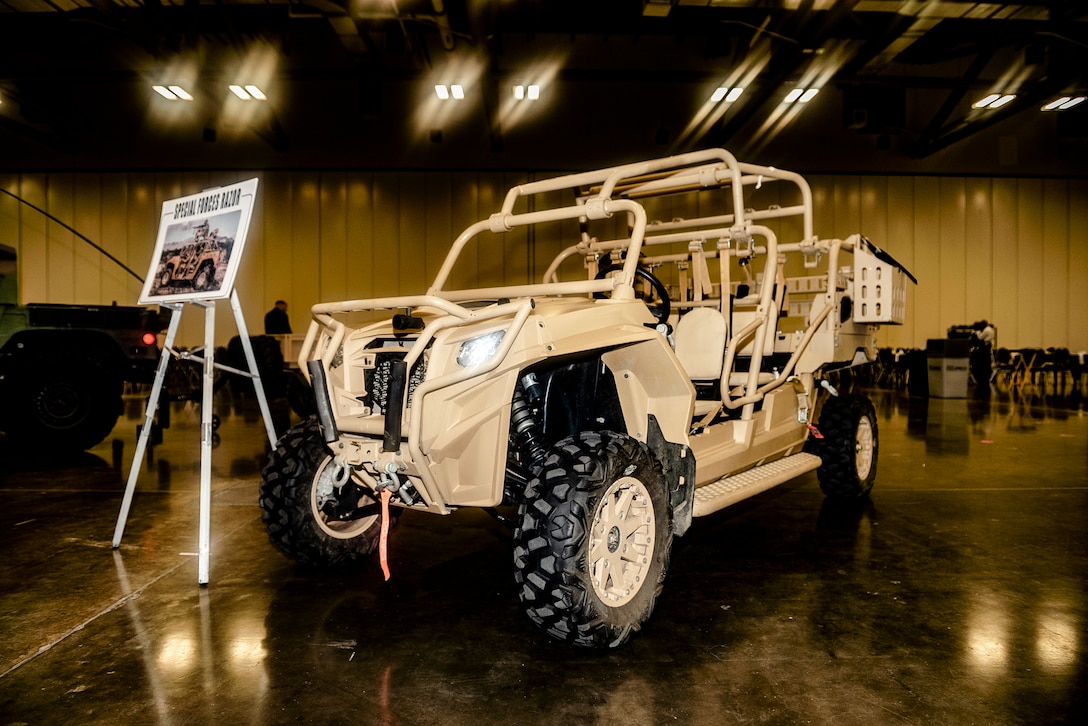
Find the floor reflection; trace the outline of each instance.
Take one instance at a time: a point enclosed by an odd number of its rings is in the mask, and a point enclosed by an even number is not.
[[[518,607],[509,531],[482,511],[463,510],[446,517],[407,512],[390,540],[393,579],[386,584],[375,562],[342,571],[309,571],[280,556],[268,541],[256,503],[257,480],[269,446],[254,406],[217,398],[220,444],[213,454],[211,583],[197,587],[195,549],[200,409],[185,400],[171,403],[171,425],[147,452],[122,549],[108,546],[142,414],[136,405],[103,446],[71,459],[22,456],[0,470],[0,540],[6,555],[0,574],[0,622],[7,625],[0,647],[0,710],[11,723],[232,723],[518,724],[851,723],[1077,723],[1088,698],[1088,420],[1079,398],[994,387],[987,396],[935,400],[889,389],[871,390],[879,417],[880,463],[873,498],[843,505],[824,499],[812,474],[696,522],[675,545],[668,577],[650,622],[618,651],[583,652],[549,641]]]

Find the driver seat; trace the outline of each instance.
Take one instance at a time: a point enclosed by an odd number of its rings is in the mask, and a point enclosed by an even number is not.
[[[717,381],[721,379],[727,335],[727,326],[724,316],[715,308],[704,307],[693,309],[681,316],[674,329],[675,352],[688,377],[693,381]],[[699,416],[704,415],[721,404],[720,398],[714,400],[696,400],[694,415]]]

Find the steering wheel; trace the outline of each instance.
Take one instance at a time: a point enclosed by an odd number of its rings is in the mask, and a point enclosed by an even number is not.
[[[639,286],[636,285],[636,297],[644,302],[655,319],[656,324],[666,324],[671,312],[671,302],[665,285],[648,270],[642,267],[637,267],[635,276],[650,286],[652,294],[646,295],[640,294]],[[618,266],[607,266],[601,268],[596,275],[596,279],[603,279],[619,272],[623,269]],[[608,295],[603,292],[594,293],[594,297],[598,299],[605,299]]]

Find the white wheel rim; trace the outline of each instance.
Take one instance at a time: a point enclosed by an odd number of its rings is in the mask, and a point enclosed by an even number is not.
[[[597,506],[591,525],[589,553],[590,573],[594,591],[605,604],[612,607],[622,606],[634,598],[644,583],[655,548],[655,515],[649,493],[641,481],[632,477],[622,477],[608,487]]]
[[[335,478],[335,468],[330,466],[334,459],[328,457],[321,464],[310,488],[310,496],[311,510],[315,521],[324,533],[336,539],[351,539],[358,536],[368,529],[380,518],[377,514],[353,520],[345,521],[330,519],[322,512],[322,506],[327,500],[327,493],[332,491]]]
[[[856,468],[859,479],[864,480],[869,476],[873,462],[874,457],[875,441],[872,423],[868,416],[862,416],[859,421],[856,437],[855,448],[855,458]]]

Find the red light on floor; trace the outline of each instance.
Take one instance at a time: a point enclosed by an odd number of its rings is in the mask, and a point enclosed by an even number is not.
[[[146,345],[150,346],[155,344],[157,340],[156,334],[149,332],[145,332],[142,337],[142,342]]]

